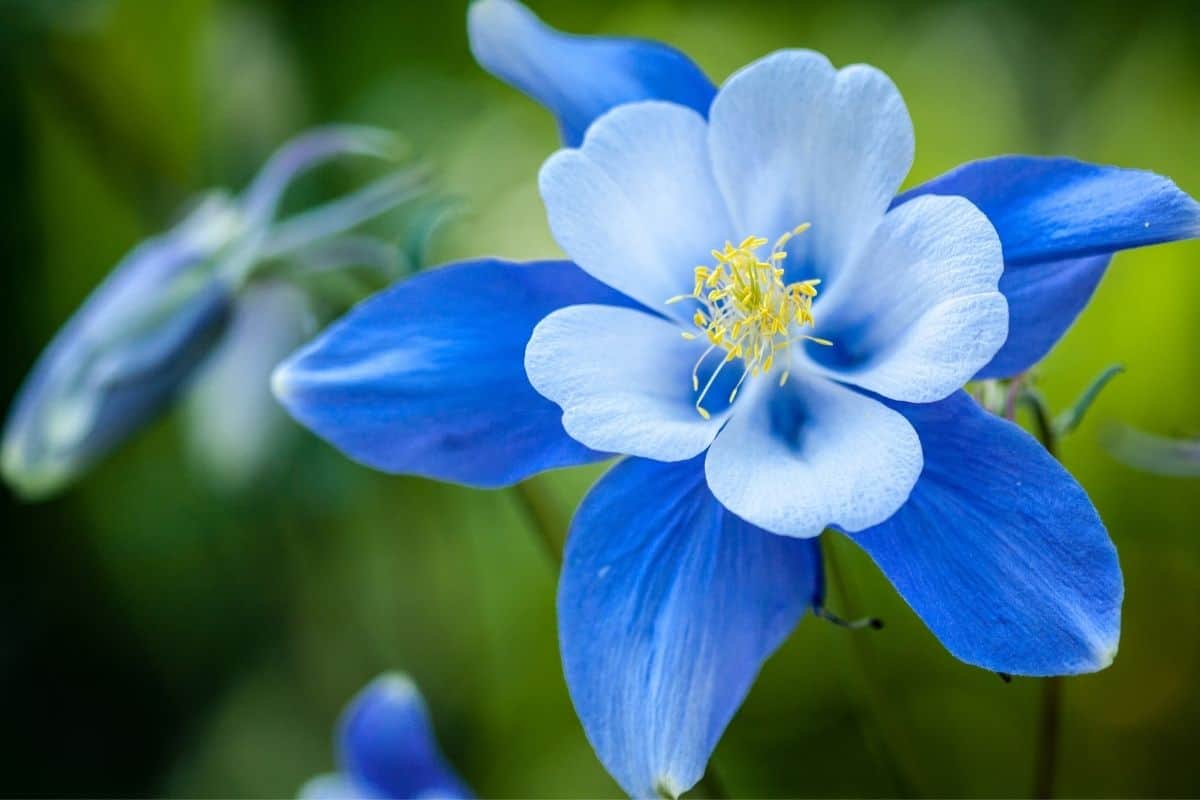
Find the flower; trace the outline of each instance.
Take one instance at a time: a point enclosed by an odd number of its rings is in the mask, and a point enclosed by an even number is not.
[[[545,162],[539,182],[552,232],[571,260],[518,264],[481,258],[433,270],[372,297],[277,369],[273,387],[292,415],[355,459],[380,469],[487,487],[504,486],[547,469],[625,455],[589,492],[572,521],[558,593],[559,633],[567,685],[589,739],[609,771],[631,796],[678,796],[693,786],[762,664],[824,593],[817,534],[832,527],[861,544],[952,655],[986,669],[1021,675],[1076,674],[1104,668],[1117,651],[1123,584],[1115,550],[1086,492],[1034,439],[1012,423],[987,413],[959,388],[970,379],[1019,373],[1040,359],[1080,311],[1115,250],[1200,235],[1200,205],[1159,175],[1058,159],[1003,158],[974,163],[896,197],[913,157],[913,129],[900,94],[884,74],[865,65],[836,70],[816,52],[782,51],[749,65],[716,90],[687,58],[656,43],[560,35],[512,0],[481,0],[468,12],[472,49],[482,65],[551,108],[568,147]]]
[[[25,496],[38,499],[59,490],[173,403],[220,343],[233,350],[240,326],[233,328],[234,340],[226,337],[246,287],[259,282],[260,273],[282,261],[300,264],[294,270],[317,270],[353,264],[375,264],[379,258],[364,258],[365,245],[388,249],[374,238],[342,234],[413,196],[413,175],[398,171],[332,203],[280,220],[274,219],[283,194],[298,175],[333,158],[354,154],[391,158],[396,152],[395,142],[381,130],[330,125],[298,136],[279,149],[239,199],[222,192],[210,192],[173,228],[136,246],[92,293],[43,352],[17,396],[4,429],[2,467],[4,478]]]
[[[340,772],[313,778],[301,789],[300,796],[312,800],[334,800],[400,798],[417,798],[453,800],[472,796],[461,780],[447,764],[438,747],[427,709],[415,685],[406,675],[389,673],[374,680],[353,699],[342,715],[337,731],[337,756]]]

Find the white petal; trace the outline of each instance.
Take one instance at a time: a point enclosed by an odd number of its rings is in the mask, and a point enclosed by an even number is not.
[[[868,240],[857,259],[824,297],[819,297],[814,310],[819,335],[834,342],[832,348],[808,344],[801,359],[826,374],[893,399],[922,403],[940,400],[965,384],[1004,345],[1008,332],[1008,305],[997,286],[1004,267],[1000,240],[986,216],[964,198],[926,195],[892,210]]]
[[[787,263],[790,280],[808,277],[834,278],[854,249],[882,218],[912,164],[914,145],[912,123],[900,94],[889,78],[877,69],[858,64],[836,71],[824,56],[810,51],[781,51],[749,65],[728,80],[714,100],[710,114],[710,148],[714,171],[740,235],[759,235],[771,239],[800,224],[810,222],[813,228],[792,242]]]
[[[710,251],[735,236],[709,164],[706,121],[690,109],[664,102],[640,102],[621,106],[600,117],[589,129],[581,148],[559,151],[544,164],[538,181],[554,238],[573,261],[591,275],[655,310],[686,317],[690,312],[686,304],[664,306],[669,298],[692,291],[694,266],[711,263]]]
[[[599,305],[577,305],[557,310],[538,323],[526,348],[525,369],[534,388],[563,409],[563,427],[574,439],[596,450],[668,461],[680,461],[698,455],[712,442],[726,414],[714,413],[709,421],[702,418],[694,408],[691,369],[706,347],[698,341],[684,341],[678,326],[666,320],[637,310]]]
[[[921,444],[911,424],[900,414],[873,399],[820,377],[797,375],[782,388],[769,380],[758,383],[712,444],[706,459],[706,476],[712,493],[734,514],[773,533],[802,537],[816,536],[831,524],[853,532],[885,521],[904,504],[922,470]]]

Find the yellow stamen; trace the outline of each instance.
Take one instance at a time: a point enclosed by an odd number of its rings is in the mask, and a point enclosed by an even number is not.
[[[743,372],[728,399],[732,403],[746,378],[770,372],[779,352],[788,350],[793,339],[788,335],[792,325],[813,327],[812,305],[820,280],[814,279],[784,284],[781,263],[786,257],[785,247],[794,236],[804,233],[811,225],[805,223],[779,237],[766,259],[760,259],[756,252],[769,242],[763,237],[747,236],[737,247],[727,240],[722,250],[711,250],[715,266],[697,266],[694,271],[695,284],[692,294],[674,297],[666,302],[673,303],[689,298],[697,299],[701,305],[692,320],[711,344],[697,362],[692,373],[693,391],[700,392],[694,406],[702,418],[709,419],[711,415],[702,405],[706,395],[725,365],[740,357],[744,362]],[[725,350],[725,356],[700,391],[699,368],[715,348]],[[828,340],[797,333],[799,338],[827,346],[833,344]],[[780,387],[787,382],[790,373],[785,369],[780,378]],[[685,339],[695,339],[695,334],[683,333]]]

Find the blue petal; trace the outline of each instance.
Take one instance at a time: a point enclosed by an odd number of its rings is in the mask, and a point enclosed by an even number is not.
[[[625,790],[634,797],[678,796],[697,783],[719,738],[748,691],[763,661],[781,644],[807,608],[820,601],[821,567],[817,543],[774,536],[747,524],[723,509],[705,487],[702,457],[669,465],[640,459],[624,460],[605,475],[584,500],[574,519],[566,549],[558,599],[560,641],[568,687],[586,733],[602,762]]]
[[[1091,672],[1110,664],[1118,645],[1123,584],[1115,548],[1085,491],[1034,439],[1013,424],[984,411],[968,396],[961,392],[937,404],[898,407],[919,431],[925,455],[925,469],[907,504],[887,522],[852,536],[872,557],[902,595],[953,655],[968,663],[999,672],[1037,676]]]
[[[273,381],[277,397],[296,419],[358,461],[385,471],[414,474],[483,487],[508,485],[542,470],[594,461],[604,457],[573,440],[563,431],[558,408],[535,392],[526,379],[523,363],[525,346],[537,321],[560,307],[577,303],[623,304],[629,302],[567,262],[541,262],[524,265],[482,259],[430,271],[373,296],[280,366]]]
[[[692,61],[676,50],[656,42],[633,39],[562,34],[546,25],[524,6],[511,0],[478,0],[468,10],[468,29],[472,53],[483,68],[548,108],[556,116],[565,145],[578,146],[592,121],[617,105],[640,100],[658,99],[684,105],[706,116],[716,88]]]
[[[344,769],[352,784],[380,797],[395,798],[435,797],[446,798],[467,798],[472,795],[445,762],[438,748],[425,705],[414,685],[403,675],[389,674],[376,679],[351,702],[340,723],[339,753]]]
[[[975,374],[975,379],[1006,378],[1024,372],[1043,358],[1067,331],[1091,299],[1112,258],[1108,253],[1061,261],[1016,265],[1007,264],[998,286],[1008,301],[1009,324],[1007,341],[989,362]]]
[[[1005,156],[968,163],[898,197],[895,206],[922,194],[962,195],[970,200],[986,214],[1000,235],[1007,267],[1000,287],[1008,297],[1012,319],[1007,344],[980,373],[979,378],[1008,376],[1027,369],[1044,356],[1082,310],[1107,266],[1107,256],[1119,250],[1200,236],[1200,205],[1166,178],[1150,172],[1090,164],[1069,159]]]

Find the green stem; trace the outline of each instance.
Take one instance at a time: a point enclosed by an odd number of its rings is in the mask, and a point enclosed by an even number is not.
[[[1061,677],[1054,676],[1042,680],[1032,796],[1046,800],[1053,797],[1060,741],[1061,715],[1063,684]],[[1032,414],[1037,437],[1052,457],[1058,459],[1058,437],[1050,414],[1041,395],[1032,390],[1022,392],[1022,401]]]
[[[859,631],[846,631],[850,637],[854,667],[858,674],[860,683],[864,686],[874,713],[876,724],[874,731],[867,731],[868,741],[873,740],[881,762],[886,766],[895,788],[894,795],[898,797],[911,797],[919,795],[914,789],[914,782],[902,767],[908,764],[910,772],[918,762],[908,744],[908,740],[885,712],[888,702],[877,680],[873,679],[870,666],[877,661],[872,658],[868,641],[870,634]],[[835,556],[830,534],[826,532],[821,541],[826,573],[840,603],[839,611],[848,618],[859,619],[860,614],[838,560]]]
[[[1051,416],[1041,395],[1032,389],[1022,392],[1021,399],[1026,408],[1028,408],[1033,416],[1036,436],[1052,457],[1058,458],[1058,439]]]
[[[704,775],[692,790],[688,793],[690,797],[701,798],[705,800],[728,800],[731,796],[727,791],[710,761]]]
[[[1053,797],[1060,733],[1061,707],[1063,683],[1061,677],[1054,676],[1043,680],[1041,690],[1037,756],[1035,766],[1033,797],[1048,800]]]
[[[528,480],[512,487],[512,494],[530,527],[536,535],[543,550],[555,566],[560,566],[562,562],[562,543],[557,534],[559,526],[557,522],[558,516],[554,501],[540,490],[532,480]]]

